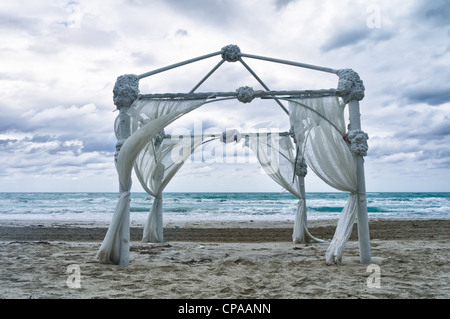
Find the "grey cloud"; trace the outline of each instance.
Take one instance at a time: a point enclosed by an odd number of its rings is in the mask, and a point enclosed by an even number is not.
[[[234,2],[228,1],[195,0],[186,1],[184,0],[165,0],[164,3],[168,5],[171,9],[182,13],[193,18],[201,19],[210,23],[222,25],[229,25],[235,20],[238,13]]]
[[[418,155],[418,159],[423,160],[428,160],[432,158],[439,160],[445,160],[445,162],[450,165],[450,149],[436,149],[432,150],[428,150],[420,155],[419,157]]]
[[[440,123],[435,121],[424,118],[420,126],[407,129],[408,130],[402,129],[395,134],[395,138],[402,140],[415,139],[420,141],[420,145],[425,145],[428,143],[433,142],[440,141],[448,137],[450,138],[450,125],[447,124],[450,123],[450,119],[447,117],[443,117]]]
[[[40,20],[33,18],[0,14],[0,29],[7,30],[18,30],[25,31],[29,33],[35,33],[39,28],[40,24]]]
[[[18,117],[14,114],[9,114],[8,110],[6,113],[2,113],[0,123],[0,132],[5,132],[10,131],[17,130],[21,123],[18,121]],[[3,111],[8,109],[1,104],[0,103],[0,107]]]
[[[379,145],[374,146],[372,141],[372,143],[369,143],[369,147],[368,156],[371,159],[378,159],[395,154],[400,153],[407,153],[411,152],[408,150],[405,150],[399,151],[397,147],[393,147],[384,145],[383,146]],[[411,151],[415,151],[417,149],[415,148],[411,150]]]
[[[183,29],[178,29],[175,33],[176,36],[188,36],[188,34],[189,34],[187,30]]]
[[[336,30],[321,47],[322,51],[328,52],[329,51],[345,47],[353,46],[357,45],[366,40],[369,43],[376,43],[388,40],[392,38],[393,34],[386,30],[374,29],[370,29],[363,25],[354,29],[341,31],[337,28]]]
[[[32,43],[28,46],[27,50],[34,53],[48,55],[58,54],[66,50],[92,49],[99,50],[97,49],[111,48],[116,44],[119,39],[119,35],[115,31],[103,30],[95,26],[91,26],[76,28],[70,28],[63,24],[56,23],[48,27],[49,33],[41,37],[39,42]]]
[[[369,150],[368,155],[369,161],[385,161],[387,158],[391,164],[404,162],[406,158],[412,159],[417,165],[425,166],[431,168],[450,168],[450,148],[446,145],[450,142],[450,138],[447,137],[441,141],[437,140],[426,140],[425,136],[421,139],[391,137],[379,140],[373,139],[372,143],[369,143]]]
[[[25,141],[28,141],[36,143],[45,143],[50,141],[54,141],[58,138],[56,136],[44,135],[38,135],[40,134],[36,135],[31,138],[25,138]]]
[[[450,102],[450,91],[448,87],[435,87],[431,86],[411,89],[405,91],[404,95],[409,103],[426,103],[435,106]]]
[[[359,29],[357,30],[349,30],[341,33],[337,32],[331,36],[329,40],[321,47],[323,51],[328,51],[339,48],[347,46],[356,44],[367,37],[368,31],[364,29]]]
[[[85,167],[90,164],[104,163],[106,158],[102,157],[85,157],[77,156],[79,157],[70,156],[66,156],[57,159],[52,163],[52,167],[63,167],[65,168],[70,166],[75,167]]]
[[[417,166],[423,166],[432,169],[450,168],[450,125],[450,117],[445,108],[438,108],[430,106],[421,106],[420,108],[410,105],[406,111],[402,112],[402,108],[398,107],[390,112],[384,113],[377,121],[383,121],[383,130],[389,130],[390,129],[392,133],[387,136],[377,136],[375,131],[373,132],[374,136],[370,136],[368,157],[372,161],[386,163],[403,163],[408,162]]]
[[[432,1],[422,1],[418,7],[416,15],[422,21],[426,21],[436,26],[446,26],[450,25],[450,0],[434,0]]]
[[[429,167],[435,169],[442,169],[440,168],[449,169],[450,167],[450,148],[448,143],[450,142],[450,138],[448,138],[445,144],[443,143],[435,144],[434,147],[427,147],[421,152],[416,156],[417,161],[423,162]]]
[[[138,66],[143,67],[154,64],[155,58],[151,53],[147,52],[134,52],[132,53],[131,54],[131,58],[133,59],[133,63]]]
[[[86,47],[93,47],[94,49],[112,47],[119,38],[117,33],[113,31],[109,31],[93,28],[65,28],[59,32],[56,38],[59,45],[65,46],[68,45],[74,45]]]
[[[277,9],[278,10],[279,10],[285,7],[290,3],[292,2],[296,2],[298,0],[275,0],[275,5]]]
[[[18,73],[4,72],[0,72],[0,80],[7,81],[21,81],[28,77],[28,78],[31,76],[22,73]]]
[[[26,137],[22,139],[8,139],[0,140],[0,153],[7,154],[7,157],[0,157],[0,174],[67,174],[68,171],[74,168],[83,168],[83,170],[89,169],[89,165],[105,165],[109,163],[113,163],[113,152],[102,152],[97,149],[88,152],[82,148],[85,146],[78,140],[68,140],[69,137],[36,135],[30,138]]]
[[[424,142],[401,140],[394,141],[390,144],[388,143],[382,146],[374,147],[369,147],[368,157],[372,160],[384,160],[389,159],[389,163],[399,163],[404,162],[406,158],[412,159],[415,163],[416,166],[422,166],[430,168],[450,168],[450,150],[448,146],[450,139],[446,138],[447,145],[443,144],[443,142],[429,141]]]
[[[75,156],[79,156],[83,154],[96,153],[100,153],[112,157],[115,150],[115,146],[116,142],[114,134],[112,130],[103,132],[90,132],[87,128],[81,132],[72,132],[60,135],[55,134],[49,135],[33,132],[29,132],[23,131],[28,135],[32,135],[32,137],[25,137],[21,139],[17,139],[9,138],[0,140],[0,152],[12,153],[37,154],[35,153],[54,155],[65,153]],[[19,132],[16,128],[15,133]],[[48,130],[51,131],[50,127]]]
[[[91,138],[87,138],[83,139],[83,144],[82,151],[85,152],[92,152],[109,153],[113,154],[115,151],[115,147],[116,141],[112,134],[108,139]]]
[[[79,154],[86,153],[90,153],[95,152],[108,154],[112,155],[115,151],[116,138],[111,127],[111,130],[100,131],[94,132],[86,129],[82,132],[70,132],[70,134],[64,134],[57,136],[51,137],[55,140],[62,144],[67,144],[71,145],[75,141],[82,143],[80,146],[74,145],[73,147],[78,150]]]
[[[0,150],[2,147],[6,150],[8,147],[8,146],[12,145],[18,141],[17,139],[0,139]]]
[[[62,135],[58,137],[58,141],[62,144],[68,144],[67,150],[73,149],[75,154],[94,153],[94,152],[108,155],[108,154],[112,157],[115,151],[116,139],[112,129],[110,130],[97,132],[93,132],[85,133],[89,131],[87,129],[82,135],[72,131],[70,135]],[[78,141],[82,144],[79,146],[70,144],[74,141]]]

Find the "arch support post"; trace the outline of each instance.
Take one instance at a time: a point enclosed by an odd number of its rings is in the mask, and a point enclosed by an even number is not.
[[[365,182],[364,159],[363,155],[356,154],[357,166],[356,168],[357,172],[357,185],[358,207],[357,221],[360,256],[360,262],[363,264],[371,264],[371,252],[370,241],[369,226],[367,208],[366,187]],[[356,130],[361,131],[360,110],[359,100],[353,100],[349,102],[349,109],[350,121],[349,130],[352,131]]]
[[[364,165],[364,158],[367,154],[368,147],[367,143],[368,135],[361,130],[360,109],[359,101],[363,99],[365,90],[363,82],[355,71],[351,69],[343,69],[336,72],[339,77],[338,91],[344,102],[348,104],[349,108],[349,131],[346,137],[351,151],[356,158],[357,190],[358,207],[357,218],[358,233],[360,254],[360,262],[363,264],[371,264],[371,253],[367,205]]]

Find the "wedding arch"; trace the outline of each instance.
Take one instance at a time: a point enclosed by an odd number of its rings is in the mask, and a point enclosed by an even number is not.
[[[347,202],[339,217],[336,229],[325,256],[328,264],[340,262],[354,223],[357,221],[361,264],[371,264],[371,256],[364,171],[364,161],[368,148],[368,135],[361,130],[359,101],[364,98],[364,85],[358,74],[351,69],[335,69],[273,58],[242,53],[237,45],[229,45],[216,52],[154,70],[140,75],[128,74],[119,76],[113,89],[114,101],[119,113],[114,125],[117,139],[115,161],[119,179],[119,198],[108,230],[97,254],[99,262],[125,265],[129,263],[130,235],[130,204],[131,176],[133,168],[142,187],[154,200],[143,231],[143,242],[163,242],[163,224],[162,220],[163,190],[194,151],[204,143],[216,140],[227,143],[245,140],[245,146],[252,150],[267,174],[277,183],[298,198],[292,239],[294,243],[317,242],[322,241],[314,237],[308,232],[305,191],[305,179],[308,165],[320,179],[335,189],[350,193]],[[226,100],[237,100],[243,103],[251,103],[256,98],[273,100],[288,115],[290,130],[286,132],[244,133],[232,130],[210,134],[171,136],[163,131],[167,126],[184,115],[208,103]],[[254,59],[335,74],[338,78],[337,89],[312,90],[272,91],[243,59]],[[218,56],[222,59],[187,93],[140,94],[139,87],[140,79],[192,63]],[[240,62],[265,90],[258,90],[245,86],[233,92],[195,92],[224,62]],[[343,115],[347,104],[349,109],[348,129]]]

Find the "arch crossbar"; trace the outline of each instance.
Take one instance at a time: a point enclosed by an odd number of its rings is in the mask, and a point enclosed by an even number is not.
[[[289,98],[303,98],[307,97],[330,96],[339,96],[339,91],[335,89],[326,89],[322,90],[301,90],[279,91],[271,91],[257,90],[252,92],[252,98],[259,98],[263,99],[267,98],[277,98],[283,96]],[[143,94],[138,95],[138,99],[185,99],[189,100],[198,99],[211,99],[223,97],[238,97],[240,92],[237,91],[233,92],[211,92],[189,93],[165,93]]]

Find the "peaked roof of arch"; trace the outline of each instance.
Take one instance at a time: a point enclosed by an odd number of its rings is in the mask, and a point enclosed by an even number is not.
[[[140,95],[140,98],[193,98],[235,96],[239,94],[236,92],[217,92],[195,93],[198,88],[215,72],[226,62],[240,62],[243,66],[258,82],[264,89],[264,91],[256,91],[256,96],[261,98],[268,97],[273,98],[284,111],[289,114],[286,108],[276,96],[279,95],[339,95],[339,91],[334,89],[326,90],[283,91],[271,91],[264,81],[253,71],[243,58],[247,58],[260,60],[319,71],[334,74],[338,74],[340,70],[325,67],[285,60],[262,56],[243,53],[237,45],[227,45],[219,51],[197,57],[163,67],[136,76],[139,80],[153,75],[183,66],[220,55],[222,59],[187,93],[144,94]],[[248,103],[241,100],[241,102]]]

